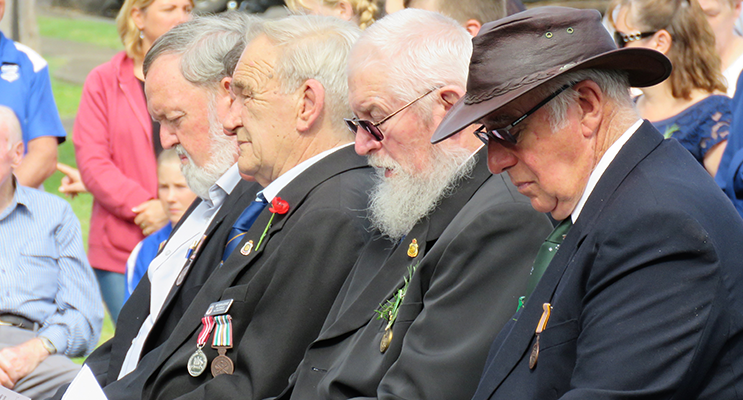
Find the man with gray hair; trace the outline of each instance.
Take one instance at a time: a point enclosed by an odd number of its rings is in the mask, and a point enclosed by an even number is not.
[[[61,385],[71,381],[79,367],[67,357],[83,356],[97,344],[103,317],[103,310],[100,293],[83,248],[79,222],[68,204],[58,197],[20,185],[13,173],[23,155],[21,125],[14,111],[7,106],[0,106],[0,236],[3,240],[0,256],[0,384],[35,400],[47,398]]]
[[[347,122],[356,135],[355,148],[377,171],[370,207],[375,236],[363,252],[335,302],[318,338],[311,344],[281,399],[347,399],[352,398],[467,399],[474,393],[488,349],[497,331],[508,321],[516,309],[538,247],[552,227],[546,216],[531,209],[527,199],[502,177],[489,174],[483,144],[472,133],[474,126],[463,129],[452,141],[435,146],[430,143],[431,135],[452,105],[463,96],[472,37],[454,20],[430,11],[408,9],[387,16],[368,28],[353,48],[348,68],[351,106],[357,117]]]
[[[506,171],[521,193],[529,197],[534,208],[561,221],[538,255],[525,305],[495,339],[474,399],[618,399],[743,399],[743,221],[706,171],[676,140],[665,140],[650,122],[641,120],[627,89],[656,85],[670,75],[671,63],[663,54],[647,48],[629,47],[618,49],[602,24],[599,11],[556,7],[540,7],[485,25],[474,43],[466,96],[455,105],[434,134],[434,143],[452,136],[474,122],[484,124],[478,135],[488,142],[488,164],[493,173]]]
[[[240,150],[238,164],[241,175],[251,177],[265,188],[234,223],[236,249],[206,281],[165,341],[142,391],[130,393],[129,398],[223,399],[227,398],[260,399],[278,395],[301,359],[304,349],[316,336],[338,291],[368,238],[368,226],[365,211],[372,182],[371,171],[363,158],[354,153],[351,137],[342,120],[350,115],[345,74],[348,52],[360,33],[356,26],[334,17],[295,16],[280,20],[267,20],[255,23],[249,33],[253,38],[246,47],[234,72],[231,86],[232,108],[224,123],[226,132],[237,139]],[[153,62],[151,73],[165,59]],[[149,353],[140,363],[149,363]]]
[[[148,271],[122,309],[115,336],[91,355],[86,362],[91,368],[110,399],[128,398],[133,387],[141,384],[135,377],[150,371],[148,364],[140,365],[140,360],[162,344],[192,300],[197,290],[220,262],[229,233],[241,210],[248,205],[259,188],[257,184],[241,180],[236,163],[238,149],[234,139],[224,135],[221,123],[230,107],[229,81],[240,53],[246,43],[246,31],[256,19],[240,12],[193,19],[177,26],[162,36],[149,51],[144,61],[145,87],[150,113],[161,124],[160,135],[163,148],[174,148],[180,157],[182,171],[190,188],[199,196],[179,222],[150,265]]]

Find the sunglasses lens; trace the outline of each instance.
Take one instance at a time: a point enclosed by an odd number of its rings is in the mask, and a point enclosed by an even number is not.
[[[346,124],[348,128],[352,133],[356,134],[358,126],[356,122],[352,120],[348,119],[344,119],[344,121]]]
[[[517,138],[511,134],[508,130],[504,129],[496,129],[492,131],[492,132],[494,136],[501,140],[509,143],[516,144],[517,142]]]
[[[614,34],[614,40],[618,48],[622,48],[625,47],[626,43],[624,40],[624,38],[621,32],[615,31]]]
[[[375,140],[380,141],[384,138],[382,134],[377,127],[373,125],[370,121],[364,120],[359,120],[358,122],[359,126],[368,132]]]

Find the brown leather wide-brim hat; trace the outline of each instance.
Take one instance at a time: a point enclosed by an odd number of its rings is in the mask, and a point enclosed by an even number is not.
[[[431,142],[435,143],[445,139],[500,108],[536,87],[568,72],[585,69],[621,70],[628,72],[630,85],[634,87],[646,87],[660,83],[670,75],[672,63],[661,53],[650,49],[634,48],[617,49],[612,37],[602,24],[600,12],[593,10],[584,10],[551,6],[531,9],[484,25],[473,41],[473,54],[470,63],[466,94],[449,111],[433,135]]]

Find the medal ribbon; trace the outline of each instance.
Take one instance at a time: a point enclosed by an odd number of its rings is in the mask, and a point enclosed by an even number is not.
[[[197,346],[200,350],[205,345],[211,332],[215,325],[215,316],[206,316],[202,318],[202,323],[203,327],[198,337]]]
[[[221,347],[232,348],[232,335],[231,316],[228,314],[215,317],[216,321],[216,326],[215,333],[212,345],[214,347]]]

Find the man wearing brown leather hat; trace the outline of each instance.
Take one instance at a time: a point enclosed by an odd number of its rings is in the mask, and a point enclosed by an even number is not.
[[[743,399],[743,255],[743,222],[706,173],[675,140],[666,140],[636,113],[628,92],[628,87],[655,85],[670,74],[670,62],[657,52],[643,49],[616,49],[597,11],[543,6],[485,25],[475,39],[466,95],[449,112],[431,140],[437,143],[476,121],[485,125],[475,133],[488,144],[488,165],[493,174],[505,171],[521,193],[529,197],[534,208],[562,221],[537,255],[529,284],[524,293],[525,305],[499,334],[491,349],[475,399]]]

